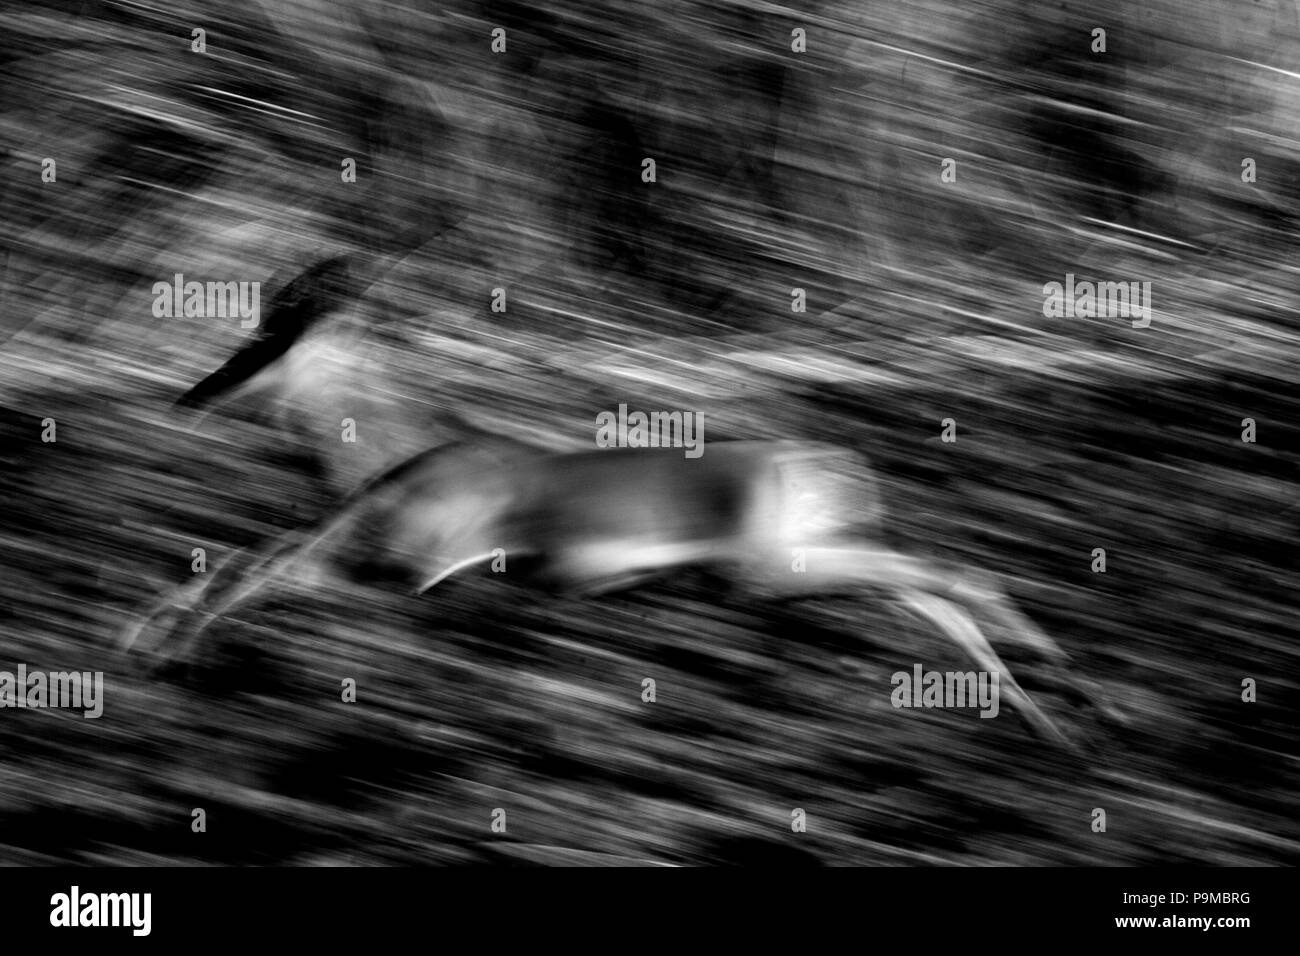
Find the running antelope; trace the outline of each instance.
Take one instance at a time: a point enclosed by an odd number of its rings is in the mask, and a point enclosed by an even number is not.
[[[987,671],[997,673],[1006,698],[1041,735],[1063,744],[1067,739],[1011,675],[982,630],[991,624],[1002,639],[1033,651],[1064,672],[1065,653],[1015,608],[988,575],[955,571],[885,547],[879,537],[883,508],[869,465],[855,454],[833,446],[792,442],[714,442],[700,458],[688,459],[677,449],[614,449],[556,453],[496,440],[447,445],[424,452],[378,478],[352,497],[335,516],[307,530],[294,532],[257,551],[244,552],[164,599],[123,638],[128,649],[184,659],[211,625],[277,584],[326,575],[372,574],[377,569],[421,595],[464,569],[504,558],[507,575],[562,592],[596,596],[687,566],[709,566],[762,595],[778,599],[837,593],[868,587],[879,589],[929,621]]]

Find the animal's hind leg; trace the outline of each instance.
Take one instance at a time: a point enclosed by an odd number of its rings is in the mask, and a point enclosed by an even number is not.
[[[909,589],[944,598],[960,606],[980,611],[996,625],[1001,638],[1009,643],[1028,648],[1058,667],[1067,668],[1070,659],[1059,645],[1018,609],[989,573],[956,566],[947,567],[890,549],[867,547],[811,548],[803,550],[805,572],[801,573],[769,574],[767,580],[780,592],[824,592],[838,590],[850,585],[871,585],[893,592]]]
[[[867,585],[891,591],[907,588],[943,595],[954,587],[958,575],[930,562],[888,548],[867,546],[792,548],[790,557],[780,556],[770,564],[753,567],[768,587],[785,596],[833,593]]]
[[[1034,647],[1054,661],[1064,660],[1064,654],[1054,642],[1019,614],[1001,592],[988,583],[970,584],[960,570],[948,568],[884,547],[802,548],[803,571],[768,571],[766,582],[781,594],[833,593],[850,586],[874,586],[900,598],[905,604],[928,619],[987,670],[998,672],[1012,699],[1036,728],[1053,740],[1064,741],[1064,736],[1019,685],[966,609],[988,608],[1016,642]]]
[[[1017,608],[1014,602],[986,571],[963,574],[950,595],[953,599],[971,606],[978,606],[997,627],[999,637],[1008,643],[1024,647],[1039,655],[1051,665],[1052,685],[1079,700],[1084,701],[1107,719],[1122,724],[1127,723],[1127,718],[1111,701],[1100,684],[1075,670],[1068,654],[1026,615]]]
[[[1053,664],[1063,668],[1069,666],[1069,657],[1063,649],[1015,606],[1013,601],[988,573],[967,571],[953,584],[950,594],[953,599],[963,603],[981,607],[998,626],[1004,639],[1034,651]]]
[[[1005,691],[1031,724],[1044,736],[1066,746],[1072,746],[1065,736],[1023,689],[972,619],[950,601],[912,589],[905,589],[898,593],[903,603],[937,626],[947,636],[967,652],[984,671],[998,674],[999,689]]]

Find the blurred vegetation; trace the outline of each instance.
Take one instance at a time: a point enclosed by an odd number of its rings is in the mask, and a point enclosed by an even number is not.
[[[0,863],[691,862],[1079,864],[1296,862],[1297,840],[1296,450],[1300,340],[1300,30],[1293,2],[1027,2],[769,5],[625,2],[416,4],[223,2],[7,4],[0,42],[3,285],[0,319],[1,668],[105,670],[105,716],[7,709],[0,722]],[[764,608],[698,574],[594,602],[546,599],[471,575],[421,603],[386,590],[293,587],[224,625],[216,663],[199,675],[145,675],[113,643],[129,618],[187,575],[193,546],[220,555],[328,512],[339,495],[391,461],[475,427],[558,448],[589,443],[595,411],[618,406],[703,410],[710,439],[801,436],[862,449],[880,468],[900,548],[989,567],[1129,717],[1128,727],[1104,727],[1019,673],[1049,712],[1076,719],[1088,759],[1065,758],[1030,739],[1022,720],[889,708],[889,674],[903,666],[964,664],[927,629],[871,599]],[[173,276],[261,281],[271,291],[328,255],[353,256],[368,284],[338,314],[311,393],[269,414],[265,398],[233,403],[198,423],[170,407],[248,335],[233,321],[153,318],[151,284]],[[1147,330],[1120,319],[1045,319],[1042,286],[1065,276],[1152,281],[1155,315]],[[321,465],[320,439],[350,413],[363,440]],[[359,703],[338,703],[340,678],[358,679]],[[508,835],[488,832],[492,808],[508,809]],[[341,157],[358,159],[358,183],[340,182]],[[208,834],[190,833],[191,808],[208,810]],[[808,833],[790,834],[791,808],[808,810]],[[944,417],[959,422],[956,445],[937,441]],[[509,289],[508,312],[490,311],[491,288]],[[1259,681],[1259,702],[1240,703],[1242,678]],[[1089,832],[1092,808],[1107,809],[1108,833]],[[492,28],[507,29],[508,53],[491,54]],[[658,681],[658,703],[640,703],[643,677]],[[1094,547],[1108,552],[1107,574],[1089,572]],[[942,159],[957,159],[957,182],[940,184]],[[807,289],[808,312],[791,313],[793,287]],[[57,160],[58,183],[41,182],[42,158]],[[1241,182],[1241,158],[1256,159],[1258,182]],[[190,52],[192,28],[206,30],[207,53]],[[1089,50],[1096,26],[1108,31],[1105,55]],[[793,28],[807,29],[807,52],[790,51]],[[656,158],[658,182],[640,181],[645,156]],[[44,418],[57,420],[57,443],[40,441]]]

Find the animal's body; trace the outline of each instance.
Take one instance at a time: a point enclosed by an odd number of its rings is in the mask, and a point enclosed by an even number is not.
[[[465,568],[493,563],[508,578],[586,596],[624,588],[684,566],[707,566],[753,590],[757,596],[784,598],[877,589],[930,621],[968,653],[983,670],[998,673],[1003,694],[1042,735],[1061,741],[1066,738],[1014,679],[983,633],[986,626],[1058,667],[1067,659],[1058,646],[1017,610],[989,577],[942,566],[887,548],[879,538],[883,509],[870,466],[861,456],[832,446],[794,442],[713,442],[698,459],[685,458],[680,449],[608,449],[561,453],[487,439],[437,448],[417,456],[370,483],[324,523],[243,554],[165,599],[126,636],[129,647],[173,657],[189,654],[211,623],[277,584],[334,573],[365,580],[379,574],[408,586],[413,595],[429,590]]]
[[[364,421],[371,451],[360,457],[333,435],[318,434],[315,446],[333,464],[324,470],[335,489],[349,488],[430,435],[462,437],[416,455],[368,482],[325,521],[236,556],[169,595],[130,628],[124,640],[132,649],[176,660],[193,652],[210,624],[275,586],[337,573],[359,581],[379,576],[421,594],[467,568],[490,563],[508,579],[589,596],[625,587],[688,566],[706,566],[763,596],[779,599],[875,589],[920,615],[967,652],[984,671],[997,672],[1008,701],[1043,735],[1061,742],[1066,738],[1012,676],[984,634],[985,627],[1065,673],[1065,652],[1017,609],[989,574],[931,562],[891,549],[882,539],[883,505],[870,463],[852,451],[821,444],[784,441],[710,442],[701,457],[687,458],[680,448],[547,451],[439,422],[432,427],[408,427],[408,411],[389,397],[366,399],[364,384],[383,380],[381,357],[364,358],[358,342],[368,328],[347,307],[359,288],[353,263],[339,258],[316,265],[274,296],[264,325],[248,346],[183,397],[179,405],[200,410],[248,391],[278,391],[276,406],[297,407],[311,425],[335,428],[342,414]],[[370,264],[368,276],[387,268]]]

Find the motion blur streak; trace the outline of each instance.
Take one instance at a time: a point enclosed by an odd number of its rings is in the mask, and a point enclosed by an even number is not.
[[[800,6],[576,0],[557,10],[503,2],[51,2],[0,7],[0,672],[104,674],[99,719],[57,706],[0,709],[0,863],[1278,864],[1298,858],[1297,447],[1300,436],[1300,20],[1293,0],[815,2]],[[890,675],[990,670],[972,627],[1005,661],[996,720],[959,707],[893,707]],[[597,415],[621,407],[703,416],[703,453],[597,446]],[[404,484],[421,506],[357,522],[383,476],[406,475],[430,448],[472,465],[456,499]],[[181,657],[122,652],[121,637],[146,620],[149,647],[164,647],[181,599],[225,587]],[[769,450],[835,448],[834,464],[795,462],[779,509],[757,502]],[[789,551],[779,576],[737,575],[684,542],[727,545],[734,565],[760,540]],[[260,289],[256,328],[184,288]],[[550,568],[525,546],[492,569],[499,530],[587,562]],[[439,566],[423,548],[479,521],[493,530]],[[820,558],[838,562],[836,589],[775,587]],[[353,522],[316,561],[281,560],[341,521]],[[155,316],[153,287],[184,277],[173,316]],[[502,487],[527,499],[534,524],[486,499]],[[864,530],[851,565],[840,534],[851,510]],[[1141,322],[1120,311],[1119,289],[1141,290]],[[642,453],[671,463],[671,475],[626,464]],[[563,550],[595,528],[606,550]],[[220,834],[194,831],[196,807],[221,823]],[[500,448],[525,480],[501,485]],[[768,450],[741,468],[730,443]]]

